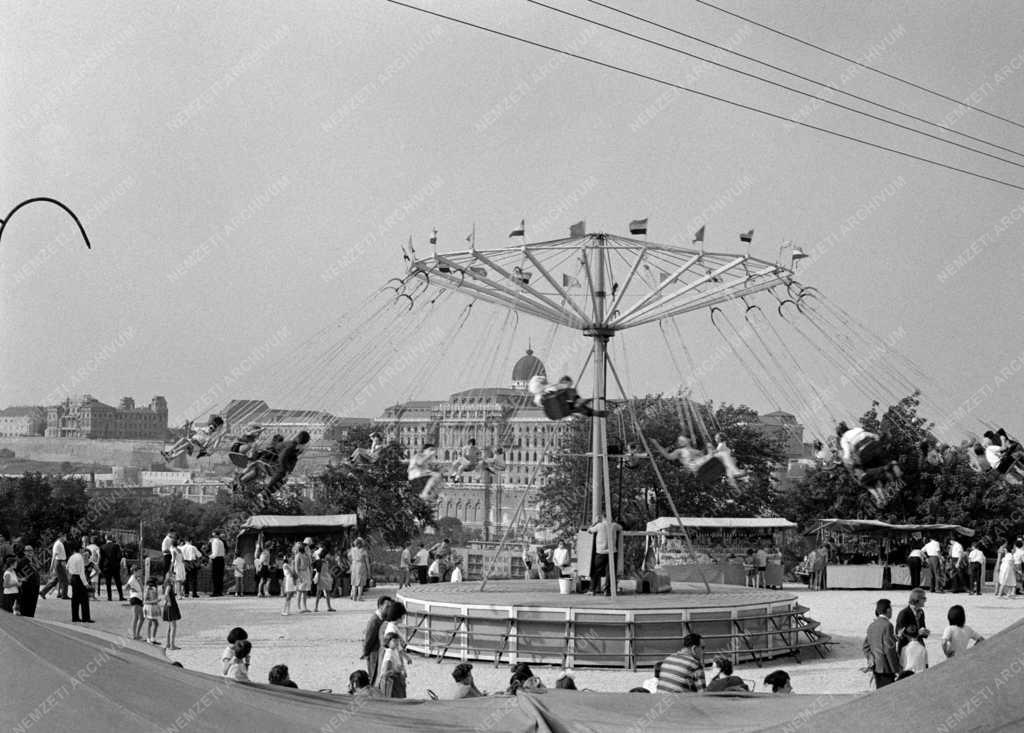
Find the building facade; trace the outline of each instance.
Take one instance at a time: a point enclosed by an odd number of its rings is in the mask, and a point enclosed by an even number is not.
[[[471,528],[489,530],[509,525],[516,508],[526,493],[523,522],[529,522],[536,517],[539,474],[562,444],[569,429],[568,423],[549,420],[535,403],[526,386],[533,376],[546,376],[544,364],[529,350],[514,366],[509,387],[478,387],[454,393],[445,400],[416,400],[388,407],[374,422],[387,442],[396,442],[410,449],[419,449],[426,443],[435,444],[440,462],[449,466],[458,458],[461,448],[474,438],[481,451],[503,451],[506,468],[489,483],[483,483],[479,474],[466,474],[465,479],[446,488],[437,511],[437,518],[455,517]]]
[[[62,404],[46,407],[46,424],[45,433],[47,437],[68,438],[165,440],[168,430],[168,411],[166,399],[161,396],[155,396],[147,407],[137,407],[131,397],[122,398],[117,408],[101,402],[88,393],[79,398],[68,398]]]
[[[43,435],[46,427],[46,412],[43,407],[33,406],[15,406],[0,411],[0,437],[37,436]]]

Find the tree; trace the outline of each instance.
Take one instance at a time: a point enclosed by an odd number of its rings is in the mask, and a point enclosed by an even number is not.
[[[53,538],[60,531],[67,531],[70,538],[79,536],[83,530],[82,521],[86,514],[88,500],[84,482],[78,479],[66,479],[35,473],[29,473],[17,479],[5,483],[4,491],[0,491],[0,515],[3,519],[9,536],[22,536],[27,541],[44,544]]]
[[[680,434],[694,432],[693,438],[701,447],[713,441],[713,433],[722,432],[737,461],[748,473],[738,491],[723,483],[712,487],[703,487],[690,472],[656,457],[661,476],[681,516],[716,516],[761,514],[771,510],[775,495],[771,480],[771,471],[783,458],[781,446],[772,444],[757,427],[757,413],[747,406],[694,404],[692,415],[683,400],[657,395],[634,399],[623,405],[608,420],[609,446],[642,442],[632,425],[634,413],[649,444],[654,439],[669,450]],[[541,523],[563,538],[569,538],[591,522],[590,493],[590,458],[580,455],[590,450],[590,420],[576,420],[571,428],[563,452],[558,455],[544,477],[545,485],[540,504]],[[671,508],[662,491],[649,457],[633,470],[614,460],[609,461],[612,514],[626,530],[643,530],[650,519],[671,514]]]
[[[309,507],[312,513],[356,513],[360,531],[369,535],[376,535],[392,546],[398,546],[418,533],[421,527],[431,523],[434,517],[433,508],[422,500],[409,486],[406,463],[400,446],[392,444],[384,448],[376,462],[353,468],[346,466],[329,466],[316,479],[315,498]]]

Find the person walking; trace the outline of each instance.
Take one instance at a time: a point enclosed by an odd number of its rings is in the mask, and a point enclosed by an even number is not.
[[[875,609],[875,618],[868,627],[862,646],[868,669],[872,672],[876,690],[894,682],[900,671],[900,664],[895,634],[891,621],[892,611],[891,600],[883,598],[877,601]]]
[[[121,571],[122,550],[113,535],[108,535],[105,542],[100,549],[99,565],[101,576],[105,583],[108,602],[112,602],[112,591],[111,587],[112,581],[117,590],[120,603],[125,601],[122,584]]]
[[[223,595],[224,577],[226,549],[220,531],[214,531],[210,540],[210,551],[209,555],[210,559],[212,588],[211,597],[219,597]]]
[[[50,570],[51,576],[50,580],[42,589],[39,594],[40,598],[45,599],[47,593],[54,587],[58,587],[58,598],[68,600],[68,590],[69,584],[67,566],[68,555],[66,545],[66,532],[60,532],[52,546]]]
[[[357,537],[348,552],[348,556],[350,568],[351,588],[351,600],[358,601],[362,600],[364,588],[370,576],[370,564],[368,555],[365,549],[365,544],[363,538]]]
[[[71,595],[71,606],[72,622],[93,623],[90,615],[89,602],[89,583],[85,568],[89,560],[90,553],[86,548],[72,554],[67,563],[67,570],[70,577]]]

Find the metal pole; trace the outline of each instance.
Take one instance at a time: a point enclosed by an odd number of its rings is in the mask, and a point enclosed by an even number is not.
[[[608,572],[610,594],[613,599],[617,597],[616,557],[618,546],[618,537],[613,531],[613,524],[609,469],[607,451],[607,417],[593,417],[592,466],[593,495],[592,504],[594,523],[601,519],[600,507],[603,502],[605,521],[605,534],[608,546]],[[605,252],[606,237],[599,234],[595,239],[596,251],[596,269],[593,288],[594,328],[591,334],[594,340],[594,410],[606,411],[607,373],[607,342],[614,332],[605,328],[605,301],[606,297]]]

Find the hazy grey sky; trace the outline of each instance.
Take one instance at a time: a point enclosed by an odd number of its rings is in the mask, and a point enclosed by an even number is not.
[[[460,248],[475,223],[478,248],[508,245],[507,232],[525,216],[531,241],[561,236],[580,218],[593,230],[625,233],[628,220],[649,215],[652,241],[683,241],[706,218],[709,250],[739,250],[736,233],[755,228],[753,254],[773,260],[787,238],[815,253],[800,275],[880,335],[903,332],[898,346],[935,378],[934,400],[948,409],[973,399],[965,429],[987,420],[1020,432],[1024,388],[1020,294],[1023,284],[1024,193],[806,130],[374,0],[299,6],[106,3],[11,4],[5,15],[0,61],[2,211],[29,195],[57,196],[83,216],[95,250],[87,252],[60,211],[43,206],[22,210],[10,223],[0,247],[2,338],[0,405],[38,402],[87,391],[106,401],[164,394],[176,416],[235,370],[237,379],[217,397],[257,397],[337,410],[348,404],[345,372],[323,376],[341,387],[302,387],[310,360],[290,360],[289,349],[353,309],[375,288],[402,271],[400,245],[412,234],[422,254],[432,228],[440,232],[439,250]],[[871,51],[876,66],[1007,116],[1024,122],[1024,45],[1017,3],[961,2],[756,3],[722,0],[722,5],[859,59]],[[924,139],[798,97],[518,1],[498,3],[423,2],[424,6],[662,77],[697,88],[1023,185],[1022,169]],[[767,33],[689,0],[629,3],[631,11],[918,114],[1016,150],[1024,150],[1024,130],[971,112],[960,119],[954,106]],[[520,324],[509,363],[479,352],[499,322],[469,324],[415,396],[438,396],[485,382],[506,382],[515,356],[546,338],[545,328]],[[643,359],[649,333],[626,338],[632,392],[671,389],[679,380],[671,368]],[[703,381],[714,397],[771,408],[736,366],[725,362]],[[559,5],[700,54],[708,50],[578,1]],[[713,350],[716,334],[702,315],[693,320],[693,351]],[[413,388],[375,394],[360,410],[367,415]],[[453,305],[435,325],[447,329],[460,310]]]

